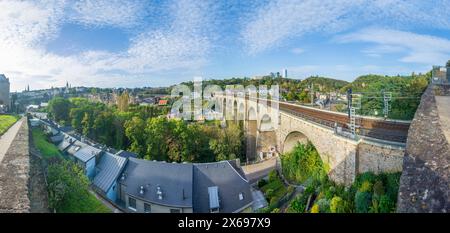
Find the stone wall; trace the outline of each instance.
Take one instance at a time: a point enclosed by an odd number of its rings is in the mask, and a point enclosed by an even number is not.
[[[418,109],[412,122],[408,133],[408,137],[403,167],[403,172],[400,180],[400,184],[397,207],[397,212],[450,212],[450,184],[449,180],[450,174],[450,145],[444,134],[443,128],[440,122],[438,107],[436,103],[435,94],[438,95],[448,93],[448,88],[442,89],[438,86],[430,85],[423,95]],[[450,106],[441,106],[446,108]]]
[[[22,124],[10,147],[4,157],[0,165],[0,212],[5,213],[22,213],[30,212],[30,200],[28,196],[29,191],[28,188],[30,163],[29,156],[29,134],[27,120],[23,120],[19,122]]]
[[[331,179],[338,183],[349,185],[354,181],[356,175],[355,170],[355,160],[357,152],[357,142],[340,136],[335,134],[333,130],[325,128],[310,122],[305,121],[289,114],[285,113],[281,113],[281,124],[277,130],[278,144],[279,151],[283,151],[283,147],[287,136],[293,132],[299,132],[305,135],[308,139],[316,148],[324,162],[328,163],[331,171],[330,171],[329,175]]]
[[[384,173],[401,172],[402,170],[403,161],[405,150],[404,146],[389,145],[375,142],[361,141],[358,146],[357,167],[358,173],[370,172],[374,172],[375,174]]]
[[[283,151],[285,146],[292,146],[293,142],[288,140],[298,140],[302,137],[291,137],[292,133],[298,132],[305,136],[315,146],[323,161],[329,165],[331,171],[329,175],[332,180],[338,183],[349,185],[353,183],[357,174],[370,171],[376,173],[383,173],[398,172],[402,170],[403,159],[405,148],[401,145],[388,144],[385,142],[376,142],[365,140],[359,140],[357,141],[335,134],[334,130],[330,129],[285,113],[281,113],[281,124],[277,132],[278,147],[279,151]]]

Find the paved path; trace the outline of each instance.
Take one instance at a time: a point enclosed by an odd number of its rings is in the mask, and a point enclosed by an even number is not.
[[[277,158],[273,157],[269,159],[259,163],[243,166],[242,167],[243,170],[250,184],[252,184],[265,177],[269,174],[270,171],[275,170],[276,166],[276,159]]]
[[[20,127],[22,124],[26,119],[27,118],[23,118],[18,121],[12,126],[1,136],[0,137],[0,164],[8,150],[11,144],[20,128]]]

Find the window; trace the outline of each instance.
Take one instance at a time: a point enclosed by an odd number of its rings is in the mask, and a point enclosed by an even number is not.
[[[144,203],[144,212],[147,213],[151,213],[151,205],[147,203]]]
[[[128,199],[129,205],[129,209],[134,210],[132,211],[136,211],[136,200],[130,197]]]
[[[170,209],[170,213],[181,213],[180,209]]]

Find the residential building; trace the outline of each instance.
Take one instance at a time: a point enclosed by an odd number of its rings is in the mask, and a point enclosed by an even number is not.
[[[209,213],[222,212],[226,213],[241,212],[251,212],[253,200],[251,195],[250,186],[242,171],[234,161],[224,161],[213,163],[170,163],[130,158],[119,180],[119,191],[118,201],[127,212],[156,213]]]
[[[105,152],[100,158],[95,170],[95,177],[93,180],[93,185],[99,193],[106,197],[113,202],[116,202],[117,198],[117,181],[121,173],[127,162],[127,158],[111,154],[112,153]]]
[[[192,183],[193,173],[192,164],[183,164],[159,162],[130,158],[119,180],[119,191],[118,201],[121,202],[125,210],[129,212],[170,213],[193,213],[193,204]]]
[[[71,154],[75,158],[77,163],[81,165],[84,168],[86,176],[90,179],[93,179],[96,174],[95,173],[96,161],[100,156],[102,152],[103,151],[99,149],[82,143],[78,141],[76,141],[70,148],[69,146],[68,153]],[[71,152],[71,147],[75,147],[75,152],[73,155]]]

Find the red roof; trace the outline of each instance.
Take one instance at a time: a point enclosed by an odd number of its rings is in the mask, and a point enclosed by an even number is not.
[[[167,105],[168,100],[159,100],[158,104],[161,105]]]

